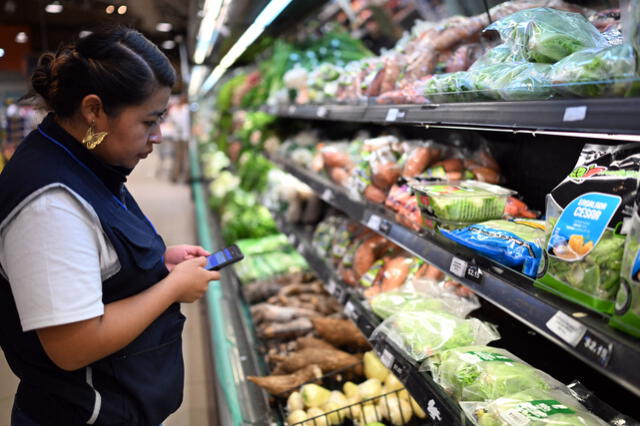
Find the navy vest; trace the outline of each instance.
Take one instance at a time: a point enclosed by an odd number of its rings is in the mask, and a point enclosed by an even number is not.
[[[123,349],[80,370],[68,372],[56,367],[44,351],[34,330],[23,333],[9,283],[0,275],[0,343],[11,369],[21,379],[15,399],[20,408],[35,421],[45,425],[69,426],[86,424],[105,425],[157,425],[178,408],[182,400],[184,370],[181,346],[181,336],[184,320],[178,304],[172,305],[135,340]],[[102,283],[103,303],[107,304],[139,293],[167,276],[168,271],[164,264],[165,244],[124,186],[125,174],[102,163],[56,123],[51,114],[20,145],[0,176],[0,224],[29,195],[45,186],[60,184],[67,186],[91,205],[99,217],[102,227],[116,251],[121,267],[120,271]]]

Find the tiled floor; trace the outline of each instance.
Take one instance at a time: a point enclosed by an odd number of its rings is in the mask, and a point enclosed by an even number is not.
[[[164,173],[157,177],[160,162],[155,152],[147,159],[140,163],[130,178],[128,186],[143,210],[164,238],[167,245],[180,244],[196,244],[195,220],[189,186],[185,184],[174,184],[169,182]],[[196,303],[183,305],[182,310],[187,318],[184,334],[185,382],[184,400],[181,408],[165,422],[165,426],[205,426],[214,424],[213,390],[214,385],[205,354],[208,337],[204,313],[204,300]],[[0,360],[0,426],[9,425],[10,412],[17,384],[17,380],[8,367],[2,354]]]

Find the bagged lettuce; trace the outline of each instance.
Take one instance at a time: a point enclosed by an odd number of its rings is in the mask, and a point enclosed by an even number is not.
[[[500,338],[498,333],[494,326],[474,318],[470,319],[462,319],[452,315],[441,312],[425,311],[418,312],[399,312],[384,320],[373,332],[371,338],[374,342],[379,334],[391,340],[399,347],[403,349],[407,355],[416,361],[420,361],[442,351],[456,347],[474,345],[483,345]]]
[[[615,314],[608,323],[613,327],[621,330],[636,337],[640,337],[640,215],[638,212],[639,205],[636,201],[636,205],[632,220],[631,229],[626,238],[625,246],[621,269],[621,280],[620,287],[617,294],[615,306]]]
[[[630,44],[621,44],[621,45],[583,50],[566,57],[552,66],[549,77],[560,93],[587,97],[610,96],[624,96],[630,88],[636,77],[636,57],[634,50]]]
[[[494,220],[472,225],[465,228],[454,230],[441,229],[441,233],[451,240],[475,250],[484,255],[509,267],[518,269],[528,276],[536,277],[541,261],[545,238],[545,225],[544,221],[515,219],[513,220]]]
[[[504,43],[490,49],[475,62],[471,66],[468,71],[471,71],[491,65],[512,62],[523,62],[525,61],[524,57],[519,57],[513,50],[509,44]]]
[[[462,408],[473,421],[480,426],[551,426],[555,425],[570,426],[604,426],[608,424],[590,412],[575,399],[570,394],[566,388],[556,388],[549,390],[535,389],[525,390],[508,396],[502,397],[488,403],[478,403],[466,402],[461,404]]]
[[[520,11],[506,17],[488,26],[486,30],[494,30],[499,32],[503,41],[511,46],[514,54],[520,55],[530,62],[553,63],[575,52],[588,48],[603,47],[607,45],[606,40],[590,22],[580,14],[548,8],[534,8]]]
[[[610,314],[614,312],[614,301],[618,292],[625,239],[619,232],[624,229],[623,222],[629,221],[640,176],[640,147],[635,144],[614,146],[586,144],[574,169],[547,197],[546,217],[547,221],[545,249],[548,260],[546,273],[535,285],[591,309]]]
[[[467,71],[460,71],[458,72],[435,75],[426,82],[424,86],[423,95],[433,102],[447,102],[470,101],[475,99],[476,95],[473,93],[476,89]]]
[[[545,373],[528,365],[506,350],[499,348],[484,346],[467,346],[444,351],[430,358],[423,364],[423,368],[430,370],[435,381],[459,401],[477,401],[494,400],[501,397],[507,396],[525,389],[541,389],[546,390],[561,384],[553,379]]]
[[[370,300],[372,311],[382,318],[385,319],[398,312],[415,311],[434,311],[448,313],[464,319],[472,310],[479,308],[479,304],[476,300],[468,299],[454,295],[437,297],[431,297],[412,291],[400,290],[381,293]]]
[[[553,90],[549,76],[551,69],[551,65],[543,63],[511,63],[512,68],[496,78],[493,82],[493,88],[499,95],[501,99],[509,101],[522,100],[543,100],[551,98],[553,94]]]

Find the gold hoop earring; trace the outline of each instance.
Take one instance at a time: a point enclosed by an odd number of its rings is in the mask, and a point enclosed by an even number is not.
[[[82,143],[88,150],[92,150],[100,144],[108,134],[107,132],[98,132],[96,133],[94,129],[95,125],[95,121],[92,122],[87,131],[82,141]]]

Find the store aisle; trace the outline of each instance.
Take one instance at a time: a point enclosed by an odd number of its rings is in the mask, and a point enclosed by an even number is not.
[[[141,162],[129,178],[128,187],[145,213],[163,237],[167,245],[182,244],[197,244],[197,237],[193,203],[189,185],[182,183],[170,183],[165,167],[160,169],[160,159],[157,149],[147,159]],[[183,339],[185,366],[185,381],[184,400],[181,408],[164,423],[165,426],[204,426],[213,424],[214,415],[214,407],[210,406],[209,401],[213,401],[214,382],[205,356],[206,352],[207,332],[205,318],[205,301],[182,305],[182,312],[187,317]]]

